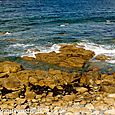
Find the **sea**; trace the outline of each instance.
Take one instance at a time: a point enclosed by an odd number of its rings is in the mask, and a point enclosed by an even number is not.
[[[57,53],[59,49],[59,44],[75,44],[82,45],[86,49],[94,51],[96,55],[103,54],[111,56],[111,60],[105,62],[115,68],[115,0],[0,0],[0,62],[4,58],[18,57],[22,57],[26,55],[31,56],[35,56],[36,53],[56,51]]]

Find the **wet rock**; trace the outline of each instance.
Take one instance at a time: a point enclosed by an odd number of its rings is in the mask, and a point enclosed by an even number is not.
[[[59,53],[51,52],[49,53],[42,53],[36,54],[36,60],[40,60],[47,63],[54,64],[58,64],[61,60],[61,59],[58,54]]]
[[[62,47],[60,49],[60,53],[50,52],[52,53],[45,53],[37,54],[36,57],[37,60],[40,60],[47,63],[54,64],[58,65],[62,67],[65,67],[74,68],[72,67],[77,68],[75,67],[79,68],[83,67],[86,62],[94,56],[94,52],[88,50],[82,49],[84,48],[79,48],[74,45],[62,45]]]
[[[35,59],[34,57],[23,56],[22,59],[24,60],[31,61]]]
[[[15,73],[22,70],[23,68],[21,65],[15,62],[6,61],[4,62],[0,62],[0,72],[7,73]]]
[[[79,57],[71,57],[64,60],[65,61],[60,62],[59,66],[65,67],[69,67],[70,69],[70,67],[75,68],[82,68],[84,65],[86,61],[83,59]]]
[[[109,60],[111,57],[109,56],[103,55],[105,54],[99,54],[101,55],[97,55],[95,58],[95,59],[103,61]]]
[[[76,57],[80,57],[86,60],[87,60],[91,59],[94,55],[94,51],[93,53],[92,51],[83,49],[84,48],[77,47],[77,45],[73,45],[72,44],[68,45],[63,45],[60,49],[60,51],[61,53],[72,54],[68,56]]]

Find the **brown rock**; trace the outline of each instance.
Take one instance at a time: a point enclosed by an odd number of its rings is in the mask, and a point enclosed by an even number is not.
[[[0,65],[0,72],[9,73],[14,73],[22,70],[23,69],[21,65],[14,62],[6,61],[5,62],[1,62]]]
[[[4,87],[9,90],[18,90],[22,88],[23,86],[19,80],[14,76],[11,76],[6,79],[4,79],[2,84],[3,86]]]
[[[85,105],[87,102],[84,100],[83,99],[80,103],[81,105]]]
[[[25,103],[26,101],[26,99],[16,98],[16,103],[19,105],[21,105]]]
[[[84,65],[86,61],[83,59],[79,57],[71,57],[64,60],[65,61],[60,62],[59,66],[67,67],[71,68],[69,67],[78,68],[82,68]]]
[[[38,100],[41,100],[42,96],[43,95],[36,95],[36,97],[34,97]]]
[[[36,54],[36,60],[42,60],[40,61],[46,62],[52,64],[58,64],[61,60],[61,59],[58,55],[58,53],[52,52],[48,53],[42,53]]]
[[[84,87],[77,87],[76,90],[77,91],[80,93],[83,93],[88,91],[88,89]]]
[[[26,91],[25,96],[25,97],[27,100],[31,100],[35,98],[36,94],[34,92],[30,91]]]
[[[109,86],[103,85],[101,89],[101,90],[106,92],[109,93],[115,93],[115,86]]]
[[[60,49],[61,53],[63,53],[63,52],[67,54],[70,54],[74,57],[80,57],[86,60],[88,60],[92,58],[94,56],[94,52],[90,51],[91,50],[86,50],[82,48],[78,47],[75,47],[78,45],[74,45],[70,44],[68,45],[63,45]]]
[[[0,73],[0,78],[8,77],[9,76],[5,73]]]
[[[94,70],[86,72],[85,71],[80,79],[80,81],[81,85],[85,84],[84,85],[92,87],[97,86],[97,82],[95,82],[101,78],[100,75],[99,71],[98,71],[94,69]]]
[[[109,105],[111,106],[115,106],[115,100],[112,98],[104,98],[104,102]]]
[[[56,74],[57,74],[61,75],[61,71],[59,70],[49,69],[49,74],[55,75]]]
[[[65,95],[63,98],[64,101],[73,101],[76,97],[76,95],[74,94],[70,95]]]
[[[29,82],[29,77],[34,76],[32,77],[36,76],[34,71],[30,70],[23,70],[25,71],[21,71],[17,73],[17,79],[23,84],[27,86]]]
[[[103,74],[101,76],[101,82],[102,80],[101,86],[101,90],[102,90],[109,93],[115,93],[115,79],[114,74],[111,75]]]
[[[87,61],[87,60],[91,59],[94,55],[94,52],[88,50],[84,50],[86,49],[76,47],[76,45],[62,45],[62,47],[60,49],[60,53],[51,52],[49,53],[41,53],[36,55],[36,59],[39,60],[40,60],[47,63],[54,64],[65,67],[67,67],[71,68],[76,67],[80,68],[84,66],[84,65]]]
[[[9,100],[7,101],[3,104],[7,104],[7,106],[12,106],[12,108],[13,108],[15,104],[15,100]]]
[[[18,110],[23,110],[27,108],[29,106],[26,104],[22,105],[17,105],[15,109]],[[22,114],[21,115],[23,114],[20,112],[18,112]]]
[[[9,93],[4,96],[8,99],[15,99],[19,97],[19,93],[21,92],[17,91],[15,92]]]
[[[0,104],[0,108],[3,109],[1,110],[8,109],[8,104],[4,103],[1,105]]]
[[[109,60],[110,58],[110,57],[103,54],[99,54],[101,55],[97,55],[95,58],[98,60],[105,61],[105,60]]]

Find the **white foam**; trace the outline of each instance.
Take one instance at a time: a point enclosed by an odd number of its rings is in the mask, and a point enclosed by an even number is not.
[[[57,44],[54,44],[50,47],[40,47],[40,46],[36,48],[40,50],[39,54],[40,53],[49,53],[55,51],[57,53],[59,53],[59,50],[61,46]]]
[[[35,49],[28,49],[25,54],[20,57],[22,57],[26,56],[36,58],[36,56],[34,56],[40,52]]]
[[[53,46],[49,49],[52,51],[56,51],[54,52],[59,53],[59,48],[60,50],[61,46],[57,44],[56,44],[52,45]]]
[[[110,20],[106,20],[106,24],[111,24],[111,21]]]
[[[67,25],[62,24],[64,25],[60,25],[60,27],[63,27]]]
[[[36,57],[35,55],[39,53],[49,53],[55,51],[53,52],[59,53],[59,50],[61,46],[60,44],[54,44],[50,47],[45,46],[41,47],[43,46],[36,46],[36,48],[34,44],[28,44],[24,45],[26,44],[21,44],[17,43],[17,44],[10,45],[9,48],[10,49],[15,48],[13,49],[18,48],[18,49],[21,48],[26,50],[26,52],[22,53],[21,52],[22,56],[21,57],[25,56],[32,57],[36,58]],[[79,43],[78,44],[77,48],[78,47],[82,47],[87,50],[91,50],[95,52],[95,56],[101,54],[103,54],[109,56],[113,57],[110,59],[112,60],[108,60],[109,63],[115,63],[115,49],[109,49],[112,47],[108,46],[105,46],[93,43],[85,42],[86,41]]]
[[[110,49],[110,46],[106,46],[93,43],[89,43],[83,42],[77,44],[84,47],[84,49],[89,50],[91,50],[95,52],[95,56],[98,55],[103,54],[109,56],[111,56],[112,59],[107,62],[111,63],[115,63],[115,49]]]
[[[52,46],[48,48],[44,47],[38,47],[37,49],[41,50],[39,51],[35,49],[31,49],[33,48],[27,50],[24,55],[20,56],[22,57],[26,56],[31,57],[37,58],[36,57],[35,55],[39,53],[49,53],[55,51],[57,53],[59,53],[59,50],[61,46],[57,44],[53,44]]]
[[[25,44],[15,43],[17,44],[9,45],[10,48],[16,48],[20,47],[25,48],[29,46],[34,46],[34,44]]]
[[[6,32],[5,35],[11,35],[11,33],[10,32]]]

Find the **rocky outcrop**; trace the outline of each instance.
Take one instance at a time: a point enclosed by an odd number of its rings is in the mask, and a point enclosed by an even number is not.
[[[82,49],[84,48],[79,48],[74,45],[62,45],[60,49],[60,53],[50,52],[52,53],[42,53],[36,54],[36,60],[40,60],[47,63],[54,64],[55,64],[62,67],[77,68],[82,68],[88,60],[89,60],[94,56],[94,52],[88,50]]]
[[[60,53],[50,52],[52,53],[44,53],[38,54],[36,55],[36,59],[33,59],[33,61],[40,60],[50,64],[58,65],[58,67],[66,67],[71,68],[77,70],[77,68],[81,68],[81,71],[66,71],[59,69],[55,69],[51,68],[47,70],[24,70],[23,67],[15,62],[5,61],[7,62],[0,62],[0,109],[14,109],[12,108],[21,109],[25,109],[33,107],[36,107],[43,104],[46,106],[64,106],[68,105],[69,101],[71,104],[75,102],[84,105],[91,102],[102,101],[103,99],[103,105],[108,102],[108,100],[112,102],[108,104],[114,105],[111,100],[113,100],[115,91],[115,73],[107,74],[102,74],[99,69],[98,67],[90,66],[86,66],[85,68],[85,64],[93,57],[94,53],[91,51],[76,47],[75,45],[62,45],[60,49]],[[93,108],[93,105],[87,105],[87,107],[89,107]],[[103,98],[109,94],[110,93],[107,99],[105,98]],[[109,99],[108,98],[112,98],[113,99]]]

